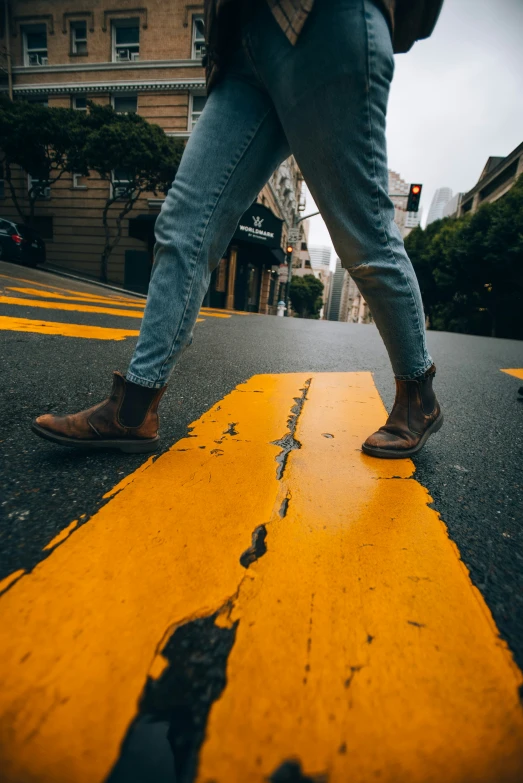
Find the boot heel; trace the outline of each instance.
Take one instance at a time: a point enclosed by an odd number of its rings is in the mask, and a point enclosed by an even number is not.
[[[125,453],[149,453],[157,450],[159,445],[159,438],[156,438],[150,441],[134,441],[126,442],[124,441],[118,444],[119,450]]]

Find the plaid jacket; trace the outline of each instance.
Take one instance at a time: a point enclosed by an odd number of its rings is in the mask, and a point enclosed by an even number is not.
[[[238,43],[243,15],[248,13],[253,0],[205,0],[204,14],[205,22],[206,54],[203,61],[206,71],[206,84],[208,94],[219,78],[229,51]],[[408,51],[416,40],[428,37],[432,33],[442,7],[443,0],[373,0],[384,9],[390,25],[395,53]],[[292,45],[296,44],[301,31],[314,4],[314,0],[266,0],[276,20]]]

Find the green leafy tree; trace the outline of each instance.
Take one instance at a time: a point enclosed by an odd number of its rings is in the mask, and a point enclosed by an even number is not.
[[[76,171],[85,141],[86,130],[80,112],[60,108],[52,109],[22,100],[13,102],[5,96],[0,96],[0,153],[4,176],[14,205],[23,222],[33,224],[37,202],[42,197],[43,193],[62,177],[67,172]],[[17,178],[13,176],[15,167],[21,167],[31,178],[31,186],[27,192],[17,190]]]
[[[324,287],[323,283],[312,274],[301,276],[293,276],[290,285],[290,298],[293,309],[298,316],[302,318],[317,319],[322,306],[322,295]]]
[[[88,102],[89,112],[87,118],[88,133],[83,151],[84,159],[82,169],[96,173],[108,186],[108,193],[102,212],[102,221],[105,237],[105,244],[102,252],[100,276],[103,281],[107,281],[110,256],[122,237],[123,221],[144,193],[166,193],[173,180],[183,152],[184,142],[167,136],[159,126],[149,123],[136,113],[118,114],[109,106],[101,106]]]
[[[431,327],[436,329],[523,339],[523,176],[511,190],[496,202],[483,205],[476,213],[457,219],[447,219],[433,223],[424,231],[417,229],[407,237],[406,246],[419,279],[426,311],[429,315]]]

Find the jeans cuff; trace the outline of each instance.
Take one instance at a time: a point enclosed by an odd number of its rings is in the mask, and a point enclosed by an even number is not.
[[[130,372],[126,372],[126,380],[138,385],[148,388],[153,389],[159,389],[166,385],[166,383],[161,381],[151,381],[137,376]]]
[[[429,356],[428,364],[422,369],[415,372],[411,374],[403,375],[396,375],[394,376],[396,380],[402,380],[406,381],[411,380],[416,380],[425,375],[425,374],[433,365],[433,361]]]

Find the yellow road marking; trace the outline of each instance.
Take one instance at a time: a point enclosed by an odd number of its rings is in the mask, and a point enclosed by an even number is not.
[[[6,287],[5,290],[48,299],[54,299],[85,302],[95,302],[111,304],[110,303],[127,306],[141,308],[145,308],[145,302],[134,300],[127,300],[94,295],[89,295],[80,293],[74,294],[68,294],[21,287]]]
[[[78,304],[74,304],[65,302],[48,302],[44,300],[27,299],[20,297],[0,296],[0,304],[34,307],[42,309],[53,309],[66,311],[87,312],[107,314],[128,317],[139,318],[143,318],[143,311],[135,311],[118,309],[116,306],[110,307],[104,307],[96,305],[88,305],[84,303],[89,300],[85,298],[78,298]],[[229,314],[221,313],[201,312],[207,317],[230,318]],[[65,299],[72,300],[74,297],[63,297],[56,294],[49,294],[42,292],[41,296],[47,298]],[[121,306],[121,302],[114,300],[102,300]],[[135,305],[140,307],[140,304]]]
[[[155,461],[155,456],[151,456],[137,469],[132,473],[125,477],[109,491],[103,495],[103,499],[108,499],[119,493],[124,487],[133,482],[140,473],[148,469]]]
[[[226,318],[226,319],[231,317],[231,313],[219,312],[211,312],[201,308],[200,313],[206,317]]]
[[[10,280],[8,281],[14,280],[21,283],[27,283],[33,286],[36,285],[41,288],[51,289],[51,291],[58,291],[75,295],[82,295],[82,292],[88,298],[90,294],[76,290],[64,288],[57,284],[53,285],[43,283],[38,281],[15,277],[15,276],[0,274],[0,278]],[[109,299],[118,299],[122,301],[128,300],[128,297],[122,297],[115,293]]]
[[[191,436],[180,441],[112,499],[88,523],[80,527],[27,577],[23,577],[0,600],[0,648],[2,652],[0,699],[0,763],[4,783],[34,778],[41,783],[93,783],[104,778],[117,756],[121,740],[136,710],[137,701],[159,643],[172,624],[191,616],[207,613],[233,596],[245,572],[238,559],[250,542],[252,528],[268,520],[278,489],[275,458],[281,448],[269,443],[285,434],[290,405],[307,375],[275,377],[258,377],[239,387],[196,424]],[[231,422],[241,422],[240,436],[223,435]]]
[[[66,540],[70,534],[74,531],[78,524],[78,520],[73,520],[70,524],[54,537],[47,545],[43,547],[43,551],[47,551],[51,550],[59,544]]]
[[[247,316],[253,314],[247,312],[232,310],[226,310],[226,311],[218,309],[210,309],[202,306],[201,310],[202,314],[209,315],[215,315],[223,317],[230,317],[231,314],[239,315],[243,315]]]
[[[12,305],[28,307],[35,307],[41,309],[51,309],[65,311],[96,313],[113,315],[134,318],[143,318],[143,312],[139,311],[131,311],[94,305],[92,306],[79,303],[77,304],[59,303],[5,296],[0,296],[0,304]]]
[[[0,595],[23,575],[26,573],[25,569],[20,569],[10,574],[6,577],[0,581]]]
[[[4,316],[0,316],[0,330],[35,333],[92,339],[115,340],[119,341],[131,336],[139,336],[139,330],[123,329],[77,324],[44,321]],[[200,323],[206,319],[198,318],[195,323]]]
[[[501,371],[517,378],[523,380],[523,369],[502,369]]]
[[[522,677],[500,639],[481,594],[474,588],[438,514],[426,505],[432,500],[425,489],[411,477],[413,463],[402,460],[391,472],[389,463],[360,455],[359,444],[384,415],[368,374],[314,375],[295,436],[303,448],[291,452],[282,490],[291,496],[286,518],[273,513],[267,536],[268,553],[252,567],[256,577],[243,582],[228,622],[239,620],[235,643],[228,661],[226,690],[211,711],[197,781],[262,783],[286,759],[299,758],[305,775],[324,774],[329,783],[367,783],[371,780],[420,782],[515,781],[523,779],[523,715],[517,694]]]
[[[120,485],[120,490],[89,522],[79,528],[30,574],[21,577],[0,599],[2,660],[0,694],[0,761],[5,783],[33,780],[43,783],[92,783],[103,780],[117,757],[148,674],[158,676],[166,665],[161,648],[177,626],[225,607],[219,624],[239,622],[227,669],[227,686],[211,710],[197,781],[262,783],[287,759],[298,757],[305,775],[328,774],[329,783],[399,782],[420,783],[516,783],[523,775],[523,715],[516,691],[522,680],[479,592],[474,588],[424,488],[412,479],[413,463],[375,460],[360,454],[361,440],[384,421],[385,412],[369,373],[257,375],[231,393],[196,422],[190,435]],[[290,452],[281,481],[277,479],[275,459],[282,447],[273,442],[285,436],[290,409],[308,379],[312,378],[295,435],[302,448]],[[250,544],[253,528],[266,524],[268,552],[245,571],[238,558]]]
[[[69,337],[108,340],[122,340],[128,337],[137,336],[140,330],[123,329],[119,329],[88,325],[52,322],[4,316],[0,316],[0,330],[35,333],[51,335],[59,335]]]

